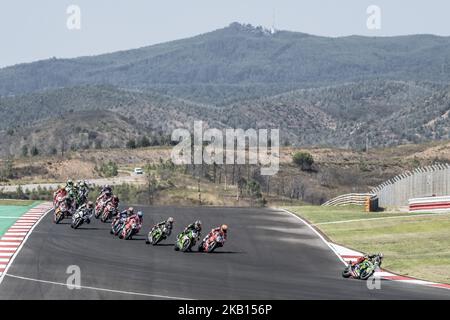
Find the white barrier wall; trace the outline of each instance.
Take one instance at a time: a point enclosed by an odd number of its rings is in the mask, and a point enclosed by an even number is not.
[[[435,197],[426,197],[409,199],[409,211],[412,212],[450,212],[450,196],[437,196]]]
[[[414,198],[430,197],[431,196],[443,196],[450,195],[450,166],[447,164],[438,164],[427,167],[418,168],[411,172],[406,172],[395,177],[383,183],[370,192],[378,195],[380,207],[395,206],[404,206],[408,205],[408,200]]]

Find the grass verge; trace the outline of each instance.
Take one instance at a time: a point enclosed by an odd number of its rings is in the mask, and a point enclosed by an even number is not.
[[[385,256],[384,267],[390,271],[409,276],[436,282],[450,283],[450,214],[366,213],[358,206],[338,207],[300,206],[302,207],[284,207],[288,210],[306,219],[313,224],[325,234],[334,242],[364,252],[383,252]]]

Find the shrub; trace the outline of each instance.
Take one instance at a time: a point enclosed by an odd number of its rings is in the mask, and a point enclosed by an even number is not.
[[[100,174],[105,177],[113,177],[118,175],[118,167],[116,163],[112,161],[108,161],[110,162],[104,163],[102,164],[99,169]]]
[[[293,156],[293,161],[296,165],[300,166],[303,171],[307,171],[310,170],[314,162],[313,156],[309,153],[305,152],[296,152]]]

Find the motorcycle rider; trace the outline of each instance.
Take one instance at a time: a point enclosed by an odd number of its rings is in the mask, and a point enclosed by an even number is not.
[[[228,227],[226,224],[222,224],[220,227],[214,228],[208,233],[199,245],[199,247],[202,247],[205,242],[213,235],[217,233],[221,235],[220,236],[224,239],[225,242],[227,239],[227,233]]]
[[[140,211],[136,212],[138,213],[134,213],[129,216],[128,217],[126,223],[133,219],[136,221],[137,225],[136,229],[139,230],[141,229],[143,221],[143,213]]]
[[[154,231],[156,228],[160,228],[164,233],[164,239],[166,239],[171,233],[172,232],[174,219],[171,217],[167,218],[169,219],[160,222],[154,225],[150,231],[150,233]],[[146,244],[150,243],[150,241],[151,240],[147,239]]]
[[[142,227],[142,223],[144,220],[142,211],[137,211],[139,212],[135,213],[128,217],[123,226],[121,234],[119,236],[120,239],[124,238],[126,233],[130,232],[130,237],[131,237],[136,234],[140,231]]]
[[[193,223],[187,226],[182,233],[184,235],[190,232],[191,231],[196,231],[198,233],[199,237],[202,229],[202,224],[200,220],[198,220]]]
[[[129,207],[128,209],[122,211],[117,213],[117,214],[114,218],[111,225],[114,226],[118,223],[123,224],[128,220],[128,218],[134,214],[134,209],[133,207]],[[113,233],[112,229],[111,232],[112,233]]]
[[[192,246],[194,245],[196,241],[200,238],[202,228],[202,224],[200,220],[198,220],[193,223],[187,226],[183,231],[178,237],[177,239],[181,239],[182,237],[186,235],[190,232],[193,231],[197,233],[197,239],[193,239],[193,243]]]
[[[106,198],[110,197],[112,194],[112,190],[111,186],[107,185],[104,185],[101,190],[99,197],[96,199]]]
[[[216,233],[218,233],[225,239],[223,240],[227,240],[227,234],[228,226],[226,224],[222,224],[220,227],[214,228],[211,230],[209,234],[205,237],[204,241],[210,236]]]
[[[53,196],[54,198],[54,204],[55,208],[62,202],[67,194],[65,187],[62,187],[60,188],[54,192]]]
[[[94,203],[91,201],[87,201],[89,202],[85,203],[78,208],[77,212],[82,212],[83,214],[83,218],[86,223],[89,224],[94,212]]]
[[[66,195],[63,200],[66,201],[70,209],[70,212],[71,214],[76,211],[77,207],[77,204],[76,195],[73,190],[70,190]]]
[[[114,195],[115,196],[112,196],[110,200],[105,203],[108,203],[110,201],[116,210],[118,209],[119,204],[120,200],[119,200],[118,196]]]
[[[104,185],[106,186],[103,186],[99,195],[96,200],[96,205],[101,204],[103,209],[104,208],[105,208],[108,202],[112,200],[112,196],[113,196],[111,188],[109,185]],[[117,200],[117,205],[115,205],[116,209],[117,209],[118,205],[118,197]]]
[[[152,232],[155,228],[159,228],[164,229],[165,227],[165,235],[169,237],[173,228],[173,224],[174,220],[173,217],[169,217],[168,219],[160,222],[154,225],[151,230]]]
[[[90,189],[85,181],[79,181],[77,184],[77,195],[76,193],[77,199],[77,205],[80,206],[86,202],[88,198]]]
[[[69,192],[74,190],[74,184],[72,180],[70,179],[68,180],[67,180],[65,188],[68,193],[69,193]]]
[[[89,195],[90,190],[88,184],[87,185],[86,181],[81,181],[79,185],[79,194],[87,199]]]
[[[382,259],[383,258],[383,254],[381,253],[377,253],[379,254],[366,254],[362,256],[358,257],[356,261],[350,262],[351,266],[355,266],[358,265],[367,260],[371,260],[376,257],[378,256]]]

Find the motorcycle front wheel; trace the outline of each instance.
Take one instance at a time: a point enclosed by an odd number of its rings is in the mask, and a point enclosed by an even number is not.
[[[64,218],[64,214],[62,213],[56,214],[55,212],[54,218],[54,222],[57,224],[63,220]]]
[[[79,218],[77,219],[75,220],[77,221],[72,222],[73,228],[76,229],[81,225],[82,221],[83,220]]]
[[[208,253],[212,253],[216,248],[217,247],[217,243],[215,241],[213,244],[208,247]]]
[[[160,235],[153,236],[152,239],[152,243],[153,245],[157,245],[162,239],[162,234],[158,234]]]
[[[362,271],[361,271],[360,275],[360,279],[362,280],[366,280],[370,278],[374,273],[374,270],[364,270]]]
[[[349,278],[351,275],[351,271],[349,267],[347,267],[347,269],[346,267],[342,273],[342,276],[345,278]]]
[[[190,248],[191,242],[191,240],[187,239],[189,240],[186,240],[183,242],[182,249],[183,252],[187,252]]]

